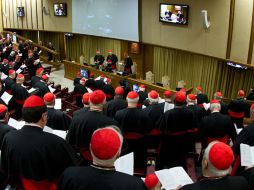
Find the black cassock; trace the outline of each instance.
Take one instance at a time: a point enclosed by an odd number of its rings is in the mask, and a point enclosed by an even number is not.
[[[7,133],[13,130],[17,130],[16,129],[2,122],[0,122],[0,145],[1,145],[4,138]],[[0,149],[1,151],[1,146]]]
[[[74,79],[73,85],[75,86],[76,84],[80,84],[80,82],[81,78],[77,77]]]
[[[85,107],[83,108],[82,108],[73,112],[73,117],[74,117],[85,114],[89,109],[90,108]]]
[[[43,97],[46,93],[50,92],[49,88],[48,87],[44,82],[40,81],[39,81],[35,83],[33,87],[38,89],[38,92],[35,94],[37,95],[43,98]]]
[[[38,82],[42,80],[41,77],[36,76],[32,76],[31,79],[31,84],[33,88],[34,86],[37,82]]]
[[[228,112],[233,122],[234,123],[236,124],[238,128],[243,128],[243,121],[244,117],[249,117],[249,114],[250,106],[244,99],[240,98],[238,99],[232,100],[228,106]]]
[[[240,153],[240,145],[241,143],[246,144],[250,146],[254,146],[254,123],[252,123],[246,127],[243,128],[241,132],[237,135],[236,142],[234,144],[232,150],[233,148],[234,153],[239,155]]]
[[[83,95],[88,92],[85,86],[80,84],[76,84],[74,88],[74,92],[76,97],[76,104],[77,106],[82,108],[83,107],[82,98]]]
[[[164,106],[162,109],[162,106],[160,104],[156,103],[154,104],[153,104],[149,106],[142,110],[147,116],[148,117],[150,118],[153,124],[153,128],[158,128],[159,126],[159,122],[161,118],[161,117],[164,113]]]
[[[114,117],[117,111],[121,110],[125,108],[127,108],[127,102],[124,100],[120,98],[115,98],[117,99],[114,99],[110,101],[105,105],[104,110],[105,115],[106,115],[111,118],[115,118]]]
[[[225,114],[223,115],[228,115],[228,106],[225,102],[221,101],[220,102],[221,108],[220,113]]]
[[[236,131],[234,126],[229,116],[224,115],[218,112],[214,112],[216,113],[211,113],[211,115],[205,117],[201,120],[199,128],[199,134],[204,146],[207,146],[206,141],[208,138],[215,139],[226,137],[231,138],[234,142],[236,135]]]
[[[9,77],[8,77],[4,80],[5,88],[6,92],[10,93],[11,92],[11,88],[14,83],[15,85],[15,80],[14,80]]]
[[[34,64],[34,58],[28,58],[26,61],[26,65],[31,79],[34,75],[35,76],[37,68],[38,68],[38,66]]]
[[[11,177],[17,176],[15,177],[23,176],[24,178],[31,179],[39,181],[48,179],[50,181],[55,179],[60,176],[67,167],[72,166],[77,166],[79,159],[73,149],[68,145],[66,141],[59,137],[41,130],[43,129],[35,126],[26,125],[20,130],[12,131],[6,134],[2,144],[1,161],[1,169],[5,172],[7,176]]]
[[[140,91],[138,92],[139,98],[139,99],[138,103],[141,108],[143,104],[143,103],[148,97],[148,93],[144,91]]]
[[[57,130],[63,130],[65,131],[69,129],[69,126],[71,122],[71,118],[60,110],[57,110],[53,108],[47,108],[47,114],[48,116],[47,123],[46,125],[51,128]]]
[[[103,63],[105,59],[102,55],[95,55],[94,58],[94,62],[98,62],[98,65],[104,64]]]
[[[197,104],[209,103],[209,102],[208,98],[206,94],[204,94],[200,93],[202,94],[197,94],[196,99],[197,97]]]
[[[175,108],[165,112],[161,119],[160,128],[164,135],[162,139],[161,152],[161,163],[163,167],[165,165],[171,167],[182,165],[183,166],[184,159],[186,158],[188,152],[193,152],[195,147],[195,143],[197,134],[197,128],[195,128],[193,114],[191,110],[187,109],[187,107],[175,107]]]
[[[193,184],[187,185],[181,188],[181,190],[251,190],[251,189],[248,183],[243,177],[233,176],[228,176],[218,179],[205,178],[198,182]]]
[[[87,113],[74,117],[70,125],[70,129],[67,135],[67,140],[73,147],[78,148],[89,148],[90,140],[92,135],[94,131],[100,128],[110,125],[118,125],[117,122],[106,116],[101,112],[93,111],[87,111]]]
[[[131,67],[133,64],[133,63],[132,59],[128,56],[128,57],[124,59],[124,71],[128,72],[130,75],[132,72]]]
[[[95,168],[92,166],[89,166],[85,167],[71,167],[66,170],[60,180],[58,186],[58,190],[69,190],[73,189],[78,190],[146,190],[144,183],[140,178],[112,170],[101,169]]]
[[[204,109],[197,105],[188,105],[187,108],[188,109],[192,111],[193,112],[194,122],[195,127],[198,127],[201,120],[206,114],[206,111]]]
[[[106,97],[106,101],[108,101],[113,100],[115,93],[115,91],[113,87],[111,87],[113,86],[109,84],[105,84],[103,87],[103,92],[105,93]]]

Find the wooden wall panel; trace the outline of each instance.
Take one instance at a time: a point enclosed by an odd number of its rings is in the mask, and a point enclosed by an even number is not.
[[[12,0],[13,2],[13,8],[14,6],[13,11],[13,20],[14,28],[19,28],[18,24],[17,9],[17,0]]]
[[[2,10],[3,20],[2,18],[3,22],[3,27],[6,27],[7,18],[6,15],[7,17],[6,12],[6,2],[5,4],[6,0],[2,0]]]
[[[24,7],[25,16],[23,17],[21,17],[22,22],[23,26],[22,28],[25,29],[29,28],[27,26],[27,15],[26,4],[26,0],[21,0],[21,6]]]
[[[43,30],[44,28],[43,23],[43,19],[42,4],[43,6],[42,0],[37,0],[37,14],[38,26],[38,30]]]
[[[23,22],[22,17],[17,17],[18,23],[18,27],[19,29],[23,29]],[[17,7],[21,7],[22,6],[22,2],[19,0],[17,0]]]
[[[14,22],[13,7],[13,0],[9,0],[9,9],[10,7],[9,12],[9,16],[10,20],[9,18],[10,24],[10,28],[16,28],[14,26]]]
[[[27,0],[26,3],[25,7],[26,13],[25,17],[26,15],[27,24],[27,28],[29,29],[33,29],[33,28],[32,24],[33,26],[32,18],[32,12],[33,10],[32,9],[31,0]]]
[[[10,28],[10,17],[11,19],[10,10],[10,1],[9,0],[5,0],[6,9],[5,9],[7,17],[6,27],[9,28]]]
[[[32,24],[32,28],[34,29],[38,29],[38,19],[37,16],[38,18],[37,14],[38,16],[37,8],[37,3],[38,1],[31,0],[31,8],[32,12],[31,10]]]
[[[231,51],[230,59],[234,61],[243,63],[247,63],[249,47],[250,37],[252,18],[253,0],[236,0],[235,3],[235,10],[234,23],[232,40]]]

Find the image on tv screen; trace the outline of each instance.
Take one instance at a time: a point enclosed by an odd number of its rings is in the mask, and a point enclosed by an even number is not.
[[[17,16],[19,17],[23,17],[24,15],[24,7],[17,7]]]
[[[54,4],[54,16],[67,16],[67,4],[65,3],[56,3],[58,4]]]
[[[159,16],[160,21],[165,22],[176,24],[188,25],[188,15],[189,7],[188,5],[184,5],[168,4],[160,4],[160,18]]]

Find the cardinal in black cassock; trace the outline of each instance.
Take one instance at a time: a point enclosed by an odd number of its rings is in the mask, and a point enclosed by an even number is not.
[[[42,67],[38,68],[36,71],[36,75],[31,77],[31,84],[33,88],[34,86],[37,82],[38,82],[42,80],[41,78],[43,74],[43,70],[44,71]]]
[[[86,92],[87,94],[87,90],[85,86],[86,80],[87,79],[83,78],[80,81],[80,83],[75,85],[74,90],[75,95],[76,99],[76,105],[81,108],[83,107],[82,98],[82,97]]]
[[[89,103],[90,93],[86,93],[82,96],[82,100],[84,107],[80,109],[73,112],[73,117],[79,116],[83,117],[82,116],[87,113],[87,110],[88,112],[90,107]]]
[[[12,93],[11,90],[12,85],[15,84],[16,80],[15,82],[16,74],[15,70],[11,69],[10,71],[9,69],[9,75],[4,81],[5,87],[5,91],[10,94]]]

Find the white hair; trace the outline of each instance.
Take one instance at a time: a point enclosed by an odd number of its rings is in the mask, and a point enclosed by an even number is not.
[[[213,103],[211,104],[210,105],[210,110],[212,113],[215,109],[219,111],[221,110],[221,104],[219,103]]]
[[[203,160],[206,160],[208,164],[208,168],[207,169],[210,174],[214,177],[218,177],[225,176],[231,173],[232,168],[231,166],[228,168],[224,170],[220,170],[214,167],[209,158],[209,154],[211,149],[214,144],[219,143],[219,141],[212,141],[207,147],[205,150],[203,157]]]

